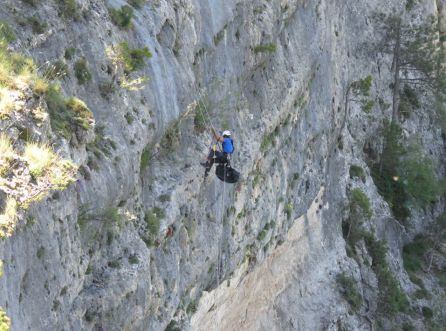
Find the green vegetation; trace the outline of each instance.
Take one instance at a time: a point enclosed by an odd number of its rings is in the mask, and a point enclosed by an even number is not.
[[[103,215],[102,216],[103,219],[109,224],[114,224],[121,225],[122,220],[122,216],[119,213],[119,209],[115,207],[110,207],[105,210]]]
[[[85,104],[84,102],[76,98],[72,98],[66,99],[61,93],[60,87],[56,85],[50,85],[47,92],[45,94],[45,98],[50,116],[51,125],[54,130],[63,136],[68,139],[71,137],[73,131],[78,127],[87,130],[90,128],[94,118],[92,113]]]
[[[35,7],[38,3],[40,3],[41,0],[21,0],[25,3]]]
[[[78,7],[76,3],[76,0],[56,0],[57,5],[58,3],[59,11],[59,15],[65,18],[66,19],[71,19],[78,20],[79,18],[79,12]]]
[[[149,145],[147,145],[142,152],[141,156],[140,167],[140,173],[141,173],[146,169],[150,162],[152,156],[151,154],[151,150]]]
[[[179,120],[172,122],[168,128],[166,130],[162,138],[161,137],[160,145],[163,149],[163,151],[168,153],[173,151],[179,146],[180,138],[180,133]]]
[[[293,205],[291,201],[290,201],[285,205],[284,210],[285,214],[287,215],[287,219],[290,220],[293,212]]]
[[[350,167],[349,174],[351,179],[357,178],[361,179],[362,182],[365,182],[365,174],[363,168],[357,165],[351,165]]]
[[[87,61],[84,59],[80,59],[75,63],[74,68],[75,72],[75,76],[77,79],[79,84],[84,84],[91,80],[92,76],[89,70],[87,65]]]
[[[165,330],[166,331],[181,331],[181,328],[180,328],[175,320],[171,320],[169,324],[167,326]]]
[[[277,48],[276,44],[272,43],[267,43],[269,44],[263,44],[255,46],[253,50],[255,54],[260,53],[272,53],[276,52]]]
[[[407,11],[411,11],[414,7],[417,4],[418,0],[406,0],[406,4],[405,7]]]
[[[361,189],[357,188],[352,190],[350,198],[350,210],[358,210],[358,208],[362,211],[363,215],[367,217],[368,218],[372,217],[373,213],[372,209],[371,208],[370,202],[367,196]]]
[[[139,263],[139,259],[138,259],[137,255],[131,255],[128,259],[129,263],[132,264],[137,264]]]
[[[370,75],[362,79],[361,79],[352,83],[351,86],[355,94],[365,96],[363,97],[370,96],[370,92],[372,84],[372,76]]]
[[[265,133],[265,135],[263,136],[261,144],[260,149],[262,152],[266,152],[270,147],[271,146],[275,146],[276,142],[275,143],[275,139],[279,134],[279,128],[278,126],[269,134]]]
[[[41,34],[44,33],[48,26],[49,25],[45,22],[42,22],[38,16],[36,15],[29,17],[26,20],[27,23],[31,26],[33,33],[37,34]]]
[[[64,57],[67,61],[68,60],[74,59],[73,58],[76,52],[76,48],[74,47],[69,47],[65,50]]]
[[[402,93],[400,94],[400,98],[398,112],[406,118],[408,118],[413,111],[419,108],[420,108],[421,105],[418,99],[416,92],[410,85],[406,84],[405,83]]]
[[[379,192],[388,203],[395,217],[404,223],[410,215],[408,204],[410,202],[416,206],[424,208],[437,199],[440,191],[439,185],[434,172],[432,163],[421,151],[418,147],[413,146],[408,149],[404,148],[400,141],[401,139],[401,130],[398,125],[394,124],[386,127],[384,137],[384,148],[382,153],[380,162],[372,164],[372,177]]]
[[[409,305],[408,299],[391,271],[386,260],[387,247],[384,242],[377,240],[372,234],[368,233],[364,235],[364,240],[368,251],[372,259],[372,269],[376,275],[378,280],[379,294],[379,301],[378,306],[381,313],[393,316],[398,312],[407,312]]]
[[[3,21],[0,20],[0,46],[4,46],[16,40],[16,36],[13,30],[9,25],[7,22]]]
[[[372,100],[364,100],[362,103],[362,110],[366,113],[370,113],[373,108],[375,104],[376,103]]]
[[[164,218],[165,214],[163,210],[157,207],[155,207],[151,210],[146,212],[145,215],[144,219],[146,223],[147,231],[146,235],[143,239],[145,242],[147,246],[152,246],[155,244],[155,240],[158,234],[160,227],[160,220]]]
[[[355,215],[351,209],[351,214],[349,218],[342,223],[343,236],[347,244],[347,255],[360,263],[357,255],[356,248],[357,244],[363,240],[372,261],[371,267],[377,278],[379,291],[378,296],[378,309],[380,313],[392,316],[399,312],[407,312],[409,305],[408,300],[400,285],[392,273],[386,260],[387,248],[385,242],[377,240],[373,234],[363,229],[361,221]]]
[[[220,43],[224,36],[225,33],[226,25],[225,28],[224,28],[220,31],[213,37],[213,41],[215,46],[218,46],[219,42]]]
[[[424,306],[422,308],[422,313],[425,319],[431,319],[433,317],[433,313],[432,309],[428,308],[430,307]]]
[[[188,305],[186,309],[187,314],[189,315],[193,314],[197,311],[198,305],[196,301],[194,300],[192,300]]]
[[[12,192],[6,196],[4,206],[0,212],[0,238],[11,236],[16,227],[19,211],[28,209],[30,203],[40,200],[52,190],[64,189],[74,180],[77,169],[73,162],[61,158],[51,149],[47,143],[32,141],[27,133],[27,129],[22,129],[18,139],[26,141],[24,148],[18,151],[14,151],[14,147],[9,138],[4,135],[0,135],[0,176],[8,175],[10,180],[16,183],[16,187],[11,187]],[[45,97],[45,101],[52,101],[48,98],[55,90],[46,79],[39,76],[37,67],[32,59],[7,49],[8,43],[15,39],[12,29],[5,22],[0,22],[0,118],[4,120],[10,118],[13,113],[21,112],[22,107],[21,103],[28,102],[28,96],[41,101],[40,97]],[[19,173],[8,172],[10,163],[16,160],[24,164],[31,175],[31,179],[24,177]],[[37,107],[32,110],[32,115],[38,120],[46,115],[43,107]],[[33,95],[29,93],[23,91],[32,91]],[[59,100],[64,98],[59,95]]]
[[[266,223],[264,227],[259,233],[257,237],[257,238],[261,243],[264,240],[268,233],[270,228],[270,224],[268,223]]]
[[[405,245],[403,249],[403,258],[405,270],[409,273],[414,273],[422,271],[424,255],[430,246],[428,242],[425,237],[419,235],[414,238],[414,241],[410,243]]]
[[[72,114],[72,120],[76,125],[81,127],[85,130],[89,130],[94,119],[92,113],[87,106],[83,101],[75,97],[71,97],[66,101],[66,105]]]
[[[53,80],[66,77],[68,74],[68,67],[66,63],[61,60],[58,60],[51,64],[45,71],[43,76],[47,79],[49,80]]]
[[[45,248],[42,246],[40,246],[36,253],[36,257],[39,259],[42,259],[44,257],[45,253]]]
[[[123,29],[128,29],[132,27],[132,23],[133,11],[132,7],[128,6],[129,5],[125,5],[120,8],[121,9],[110,8],[109,11],[112,22],[119,27]]]
[[[127,2],[135,8],[139,9],[143,7],[147,2],[147,0],[127,0]]]
[[[207,115],[206,112],[206,106],[204,102],[205,101],[200,100],[197,104],[194,111],[195,112],[194,121],[194,126],[196,131],[200,133],[204,132],[206,128],[206,124],[209,120]]]
[[[10,329],[10,322],[11,322],[9,318],[8,318],[6,314],[0,306],[0,331],[9,331]]]
[[[145,58],[149,59],[153,56],[147,47],[141,48],[130,48],[127,42],[121,42],[118,47],[118,61],[124,64],[124,70],[128,73],[138,70],[142,69],[145,65]]]
[[[340,290],[345,300],[349,303],[351,307],[353,312],[356,313],[360,308],[363,302],[362,297],[359,292],[357,286],[356,282],[353,278],[348,276],[344,272],[337,275],[336,280],[340,286]]]

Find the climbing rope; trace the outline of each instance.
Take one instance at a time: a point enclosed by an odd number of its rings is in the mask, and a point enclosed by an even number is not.
[[[225,223],[224,225],[225,212],[224,208],[225,202],[225,191],[226,183],[227,182],[223,181],[223,190],[221,202],[221,219],[220,221],[222,225],[222,235],[220,238],[218,247],[217,276],[217,287],[220,283],[221,263],[221,249],[222,243],[221,243],[224,232]],[[224,178],[226,178],[226,167],[224,167]]]

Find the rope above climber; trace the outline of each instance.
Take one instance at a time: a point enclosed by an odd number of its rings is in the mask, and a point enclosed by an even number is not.
[[[238,181],[240,174],[236,170],[231,167],[230,162],[231,157],[234,150],[234,142],[231,136],[231,132],[228,130],[223,131],[221,135],[217,134],[212,126],[211,130],[213,137],[213,141],[211,145],[209,153],[206,161],[200,164],[205,167],[205,171],[204,178],[206,178],[212,167],[214,163],[218,164],[216,171],[216,174],[219,179],[225,182],[234,183]],[[219,148],[217,151],[217,144]],[[221,147],[219,144],[217,143],[221,143]]]

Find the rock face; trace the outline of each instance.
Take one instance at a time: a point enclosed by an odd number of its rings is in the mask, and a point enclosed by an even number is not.
[[[96,140],[92,143],[75,145],[60,137],[54,145],[83,167],[75,184],[31,206],[12,236],[0,242],[0,256],[5,274],[0,279],[0,303],[11,320],[11,330],[160,330],[167,327],[196,330],[256,330],[371,329],[379,320],[381,328],[401,327],[408,318],[417,329],[429,328],[419,315],[421,307],[444,302],[444,290],[438,286],[431,300],[410,301],[416,315],[377,316],[379,285],[364,245],[358,262],[347,256],[342,224],[349,211],[349,191],[359,187],[369,198],[373,215],[365,225],[388,244],[387,264],[405,293],[412,293],[417,289],[403,269],[401,247],[442,213],[442,199],[423,211],[414,211],[410,230],[395,221],[388,206],[374,185],[367,162],[366,146],[377,147],[384,119],[390,118],[392,97],[391,57],[373,52],[366,46],[379,38],[371,22],[373,12],[405,12],[406,4],[399,1],[316,0],[254,1],[150,1],[133,10],[132,26],[121,28],[112,22],[110,9],[128,5],[125,1],[76,0],[76,11],[66,11],[69,2],[37,1],[34,7],[26,1],[2,0],[0,19],[14,28],[19,39],[10,45],[14,50],[31,55],[41,65],[61,59],[68,65],[69,75],[60,82],[64,91],[85,101],[95,116]],[[211,142],[201,126],[232,129],[236,148],[232,163],[244,177],[236,185],[225,185],[214,176],[203,182],[204,169],[199,166]],[[441,161],[445,155],[441,128],[427,107],[421,107],[402,125],[405,137],[417,134],[432,160]],[[131,48],[148,48],[152,55],[141,68],[126,74],[114,55],[125,40]],[[377,101],[368,114],[363,111],[361,102],[352,99],[346,108],[346,95],[349,83],[373,76],[370,97]],[[364,302],[354,314],[339,290],[336,276],[343,270],[356,280]],[[444,1],[423,0],[411,12],[415,20],[432,15],[444,15]],[[85,58],[92,79],[81,85],[76,77],[76,63]],[[37,35],[23,18],[33,12],[47,27]],[[349,169],[353,163],[365,169],[363,180],[349,178]],[[436,316],[440,324],[445,315],[444,306]],[[436,175],[444,175],[444,164],[439,164]]]

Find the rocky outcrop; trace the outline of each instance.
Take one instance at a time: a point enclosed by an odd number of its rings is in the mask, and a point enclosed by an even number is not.
[[[32,56],[42,67],[59,60],[66,64],[68,75],[59,81],[65,93],[83,99],[95,116],[95,137],[81,144],[58,135],[56,143],[80,168],[75,184],[31,206],[11,237],[0,242],[0,255],[5,273],[0,280],[0,305],[11,319],[11,330],[80,329],[84,330],[237,329],[370,329],[378,320],[385,329],[408,318],[420,329],[426,327],[419,314],[412,317],[403,312],[390,317],[378,314],[379,277],[375,276],[369,245],[376,242],[366,238],[354,243],[355,257],[347,253],[342,225],[352,212],[351,193],[357,187],[369,198],[373,217],[364,221],[364,228],[388,243],[389,250],[384,259],[405,294],[417,290],[403,268],[401,251],[404,244],[442,213],[442,200],[422,211],[413,210],[412,228],[405,228],[395,220],[371,177],[370,155],[380,150],[383,121],[391,115],[391,57],[373,52],[366,46],[379,38],[370,19],[374,12],[404,11],[405,4],[395,1],[175,1],[158,0],[151,2],[129,1],[135,8],[129,25],[118,10],[128,2],[87,0],[52,2],[5,0],[0,12],[0,19],[12,26],[19,38],[9,47]],[[237,149],[232,162],[244,177],[237,185],[224,185],[215,177],[203,182],[199,160],[205,156],[211,139],[201,127],[232,128]],[[421,106],[402,126],[406,138],[417,133],[431,158],[441,160],[444,155],[442,132],[431,113]],[[336,276],[343,271],[356,281],[364,303],[354,312],[340,292]],[[365,113],[361,100],[348,94],[350,84],[372,76],[369,98],[376,102]],[[420,18],[437,13],[437,1],[426,0],[416,5],[410,15]],[[123,41],[132,50],[149,49],[152,58],[122,55]],[[442,289],[429,301],[410,300],[415,311],[440,300]],[[24,17],[32,11],[45,28],[38,32]],[[350,178],[350,165],[361,166],[364,175]],[[144,62],[129,69],[130,59]],[[442,164],[437,170],[438,177],[444,173]]]

